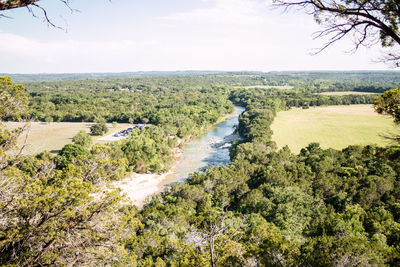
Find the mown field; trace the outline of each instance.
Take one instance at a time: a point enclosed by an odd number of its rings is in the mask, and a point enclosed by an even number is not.
[[[300,149],[312,142],[319,142],[323,148],[329,148],[341,149],[349,145],[356,144],[372,144],[387,145],[391,142],[383,136],[385,136],[400,132],[398,127],[394,126],[392,118],[376,114],[371,105],[350,105],[348,106],[334,106],[318,107],[307,109],[292,109],[288,111],[279,112],[276,117],[271,127],[274,133],[272,138],[277,144],[279,148],[288,145],[293,152],[298,153]]]
[[[80,130],[84,130],[89,133],[90,131],[90,127],[93,123],[58,122],[47,123],[41,122],[32,122],[28,131],[25,132],[26,134],[21,135],[18,141],[19,146],[26,144],[22,154],[31,155],[39,153],[45,150],[52,152],[56,152],[68,143],[72,143],[72,139]],[[113,133],[126,128],[131,124],[120,123],[114,128],[111,124],[107,124],[109,131],[107,134]],[[12,129],[23,126],[26,123],[18,122],[5,122],[5,124],[8,129]],[[93,137],[93,143],[101,142],[103,141],[96,141],[101,137]]]

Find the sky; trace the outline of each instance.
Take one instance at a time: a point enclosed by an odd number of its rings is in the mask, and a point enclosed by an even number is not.
[[[313,39],[314,33],[321,29],[314,21],[312,17],[299,10],[292,10],[286,13],[279,9],[273,8],[271,0],[114,0],[71,0],[71,7],[76,10],[72,12],[57,0],[42,0],[38,2],[46,9],[51,21],[65,29],[58,29],[47,25],[42,19],[33,17],[25,7],[2,13],[8,17],[0,17],[0,73],[68,73],[113,72],[196,70],[251,71],[326,70],[384,70],[390,67],[376,61],[382,54],[381,47],[363,48],[354,53],[349,52],[353,46],[351,40],[345,39],[316,55],[311,55],[314,50],[323,46],[323,39]],[[41,16],[40,10],[34,9],[37,16]]]

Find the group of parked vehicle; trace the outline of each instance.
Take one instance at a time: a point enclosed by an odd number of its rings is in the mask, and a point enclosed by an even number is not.
[[[121,137],[129,135],[134,129],[139,129],[141,130],[145,128],[145,125],[141,124],[137,124],[133,126],[126,129],[120,131],[114,134],[113,137]]]

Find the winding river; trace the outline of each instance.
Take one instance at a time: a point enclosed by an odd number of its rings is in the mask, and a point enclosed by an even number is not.
[[[184,147],[182,156],[177,164],[174,172],[166,177],[163,181],[163,185],[167,185],[172,183],[184,181],[191,173],[202,170],[208,166],[225,165],[230,163],[229,150],[231,142],[239,138],[238,134],[234,133],[235,128],[238,124],[238,116],[246,109],[236,105],[234,115],[230,117],[226,120],[216,125],[216,127],[209,131],[209,132],[198,139],[190,142]]]
[[[208,166],[225,165],[230,163],[229,148],[232,142],[240,137],[234,133],[235,128],[238,124],[238,117],[244,111],[243,107],[236,106],[234,114],[224,121],[216,125],[217,126],[198,139],[192,141],[185,145],[179,160],[168,173],[160,174],[134,174],[124,179],[113,184],[118,187],[140,208],[141,208],[148,198],[155,193],[163,191],[165,187],[174,183],[183,181],[188,178],[191,173],[202,170]]]

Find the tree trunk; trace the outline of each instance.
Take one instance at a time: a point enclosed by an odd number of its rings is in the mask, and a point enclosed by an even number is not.
[[[211,267],[215,267],[214,256],[214,243],[215,241],[213,236],[211,239],[210,251],[211,261]]]

